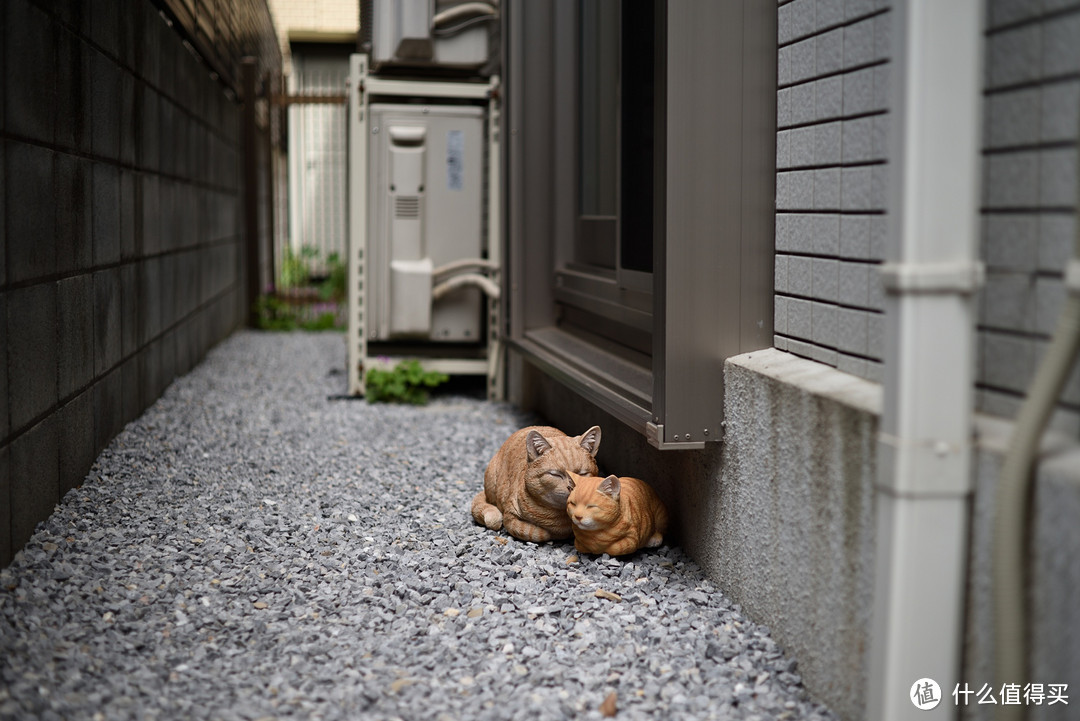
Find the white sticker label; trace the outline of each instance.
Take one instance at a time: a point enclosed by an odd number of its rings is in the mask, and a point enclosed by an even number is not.
[[[459,191],[463,189],[464,135],[463,130],[450,130],[447,134],[447,180],[449,190]]]

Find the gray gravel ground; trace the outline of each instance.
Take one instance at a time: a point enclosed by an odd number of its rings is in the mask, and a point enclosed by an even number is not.
[[[343,336],[335,334],[240,334],[233,335],[118,436],[98,459],[83,486],[70,492],[8,569],[0,570],[0,719],[597,719],[603,699],[615,691],[620,719],[835,719],[803,689],[794,659],[786,657],[764,628],[746,619],[680,549],[666,546],[620,560],[575,554],[571,543],[532,545],[475,526],[467,511],[488,460],[512,430],[536,421],[506,404],[492,404],[466,394],[443,394],[422,409],[331,399],[345,389]]]

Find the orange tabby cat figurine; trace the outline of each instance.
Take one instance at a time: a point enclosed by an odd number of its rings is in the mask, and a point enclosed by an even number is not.
[[[554,427],[534,426],[520,429],[511,435],[493,457],[485,471],[484,489],[475,496],[471,506],[471,513],[476,522],[493,530],[502,528],[518,539],[536,542],[569,538],[572,534],[570,520],[565,513],[568,471],[575,471],[588,475],[597,473],[595,457],[601,438],[600,427],[593,426],[580,436],[570,438]]]
[[[661,545],[668,521],[666,508],[648,484],[636,478],[609,476],[605,478],[585,476],[570,472],[569,494],[566,505],[567,513],[571,519],[576,549],[580,552],[615,556],[629,554],[643,547],[655,547]]]

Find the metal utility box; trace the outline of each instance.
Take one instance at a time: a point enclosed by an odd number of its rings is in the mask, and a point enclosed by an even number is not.
[[[370,106],[368,195],[369,219],[369,338],[375,340],[414,339],[467,342],[481,340],[483,292],[475,287],[460,287],[432,302],[433,271],[459,259],[482,257],[484,108],[473,106],[394,104],[375,103]]]
[[[501,220],[499,214],[500,101],[498,76],[461,82],[369,74],[367,56],[357,54],[350,58],[348,141],[349,244],[347,349],[349,394],[364,394],[366,372],[376,367],[393,367],[399,360],[418,359],[425,368],[453,375],[487,375],[489,397],[503,397],[501,329]]]
[[[372,68],[377,71],[390,69],[422,72],[434,68],[475,73],[488,61],[491,50],[490,35],[498,26],[498,2],[478,2],[474,0],[362,0],[361,5],[361,49],[369,56]]]

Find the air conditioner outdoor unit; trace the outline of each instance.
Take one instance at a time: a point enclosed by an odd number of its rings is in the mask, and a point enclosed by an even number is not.
[[[463,2],[459,0],[365,0],[361,6],[361,50],[369,54],[372,69],[376,71],[394,67],[434,67],[476,70],[488,60],[490,34],[498,19],[498,2]]]
[[[369,337],[378,340],[417,338],[432,341],[474,342],[482,340],[482,291],[475,287],[460,287],[435,298],[435,271],[461,259],[480,258],[483,252],[484,108],[475,106],[396,104],[375,103],[370,108],[369,182],[368,186],[370,274],[369,309],[374,325]]]

